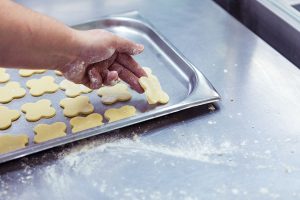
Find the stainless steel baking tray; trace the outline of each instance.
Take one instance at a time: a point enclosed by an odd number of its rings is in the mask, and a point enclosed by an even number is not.
[[[74,28],[81,29],[95,29],[99,28],[106,29],[120,36],[125,37],[145,45],[145,50],[143,54],[136,56],[137,61],[144,66],[152,68],[153,73],[159,77],[161,84],[164,89],[170,96],[170,101],[167,105],[155,106],[148,105],[145,96],[136,93],[132,91],[133,97],[129,102],[120,103],[110,106],[106,106],[101,103],[100,99],[94,91],[88,95],[95,108],[95,112],[103,114],[106,109],[113,107],[119,107],[124,104],[134,105],[139,112],[136,116],[112,123],[108,123],[104,119],[105,125],[75,134],[71,133],[71,128],[69,122],[69,118],[65,118],[59,105],[59,101],[66,97],[63,91],[58,91],[53,94],[47,94],[40,97],[33,97],[29,94],[28,89],[25,97],[20,99],[16,99],[5,105],[11,109],[19,109],[26,102],[34,102],[40,99],[50,99],[57,113],[56,116],[50,119],[43,119],[33,123],[27,122],[23,113],[19,119],[13,123],[11,128],[0,132],[1,135],[6,133],[13,134],[19,134],[24,133],[28,134],[30,139],[27,147],[10,153],[0,155],[0,163],[21,157],[54,147],[113,130],[172,113],[192,107],[217,101],[220,99],[219,95],[203,74],[196,69],[181,53],[156,31],[154,27],[136,12],[131,12],[123,14],[107,16],[99,20],[86,23],[74,26]],[[49,124],[58,121],[64,121],[67,125],[67,136],[59,138],[40,144],[34,144],[33,141],[34,134],[33,129],[37,124],[44,123]],[[58,77],[51,70],[43,74],[37,74],[27,78],[20,77],[17,70],[8,70],[11,76],[11,81],[19,81],[25,89],[25,82],[33,78],[38,78],[45,75],[53,75],[56,79],[56,83],[60,83],[63,77]]]

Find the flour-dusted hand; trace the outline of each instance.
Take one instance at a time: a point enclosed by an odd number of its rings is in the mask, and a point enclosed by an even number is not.
[[[79,50],[77,55],[74,60],[70,61],[57,70],[61,70],[66,78],[74,82],[83,84],[93,89],[101,88],[102,84],[107,85],[112,85],[119,77],[130,85],[134,89],[138,92],[144,92],[138,82],[138,78],[146,74],[140,66],[131,56],[141,53],[144,49],[143,45],[137,44],[129,40],[117,36],[107,31],[99,29],[94,30],[82,31],[74,31],[74,42]]]
[[[0,66],[8,66],[14,68],[31,69],[35,70],[42,69],[58,70],[62,72],[66,78],[76,83],[81,83],[93,89],[99,88],[103,85],[110,85],[120,77],[138,92],[144,92],[138,82],[138,78],[146,74],[140,66],[131,56],[141,53],[144,49],[143,45],[137,44],[131,41],[117,36],[107,31],[99,29],[95,30],[82,31],[73,29],[51,18],[26,8],[12,1],[0,1]]]

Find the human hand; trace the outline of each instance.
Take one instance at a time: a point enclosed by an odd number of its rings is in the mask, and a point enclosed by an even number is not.
[[[73,40],[76,48],[75,52],[76,56],[69,62],[58,68],[66,78],[76,83],[85,85],[93,89],[101,88],[102,84],[107,85],[111,85],[119,78],[120,78],[131,86],[135,90],[140,93],[144,92],[137,80],[142,76],[146,76],[145,72],[137,62],[131,56],[141,53],[144,48],[143,46],[117,36],[107,31],[100,29],[95,30],[80,31],[74,29],[74,36]]]

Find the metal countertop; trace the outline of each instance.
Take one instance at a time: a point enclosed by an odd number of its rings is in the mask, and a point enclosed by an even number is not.
[[[20,3],[61,20],[70,25],[81,23],[109,14],[119,13],[136,9],[146,18],[188,58],[211,82],[222,96],[222,101],[213,107],[202,106],[133,126],[23,158],[0,166],[0,199],[148,199],[300,199],[300,125],[299,121],[300,107],[297,102],[300,97],[300,71],[292,64],[210,0],[194,1],[167,0],[163,1],[156,0],[148,1],[127,0],[121,1],[114,0],[98,1],[94,0],[52,1],[19,0]]]

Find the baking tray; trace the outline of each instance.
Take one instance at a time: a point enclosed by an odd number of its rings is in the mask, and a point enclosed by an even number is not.
[[[95,91],[83,96],[89,96],[91,102],[95,108],[95,112],[99,113],[103,115],[106,109],[114,107],[119,107],[123,105],[133,105],[137,108],[138,112],[136,116],[112,123],[108,123],[104,119],[104,125],[74,134],[72,133],[68,118],[63,116],[63,110],[59,105],[59,101],[66,97],[64,91],[60,90],[53,94],[45,94],[40,97],[32,97],[25,85],[28,80],[34,78],[39,78],[45,75],[49,75],[54,76],[58,85],[63,79],[63,77],[56,76],[53,71],[48,71],[43,74],[36,74],[28,78],[19,77],[18,70],[11,69],[6,71],[11,75],[11,81],[18,81],[26,90],[26,96],[20,99],[16,99],[5,105],[11,109],[15,109],[20,110],[21,106],[26,102],[35,102],[40,99],[50,99],[56,111],[55,117],[48,119],[42,119],[36,122],[27,122],[22,112],[20,119],[12,123],[12,126],[8,129],[0,132],[1,135],[6,133],[13,134],[19,134],[26,133],[29,137],[29,143],[27,147],[19,150],[0,155],[0,163],[18,158],[44,150],[61,145],[86,138],[106,132],[128,126],[165,115],[196,106],[218,101],[220,97],[216,91],[203,74],[196,69],[178,50],[156,31],[154,27],[135,11],[117,15],[111,15],[95,21],[73,26],[74,28],[84,30],[101,28],[112,32],[118,35],[135,41],[144,44],[146,50],[142,54],[135,57],[141,65],[150,67],[155,75],[159,78],[163,88],[170,96],[169,104],[156,106],[148,105],[145,96],[131,91],[132,99],[128,102],[117,103],[110,106],[103,105],[100,100]],[[44,123],[49,124],[57,121],[62,121],[66,123],[67,127],[67,136],[48,141],[40,144],[34,144],[33,141],[34,134],[33,129],[37,124]]]

